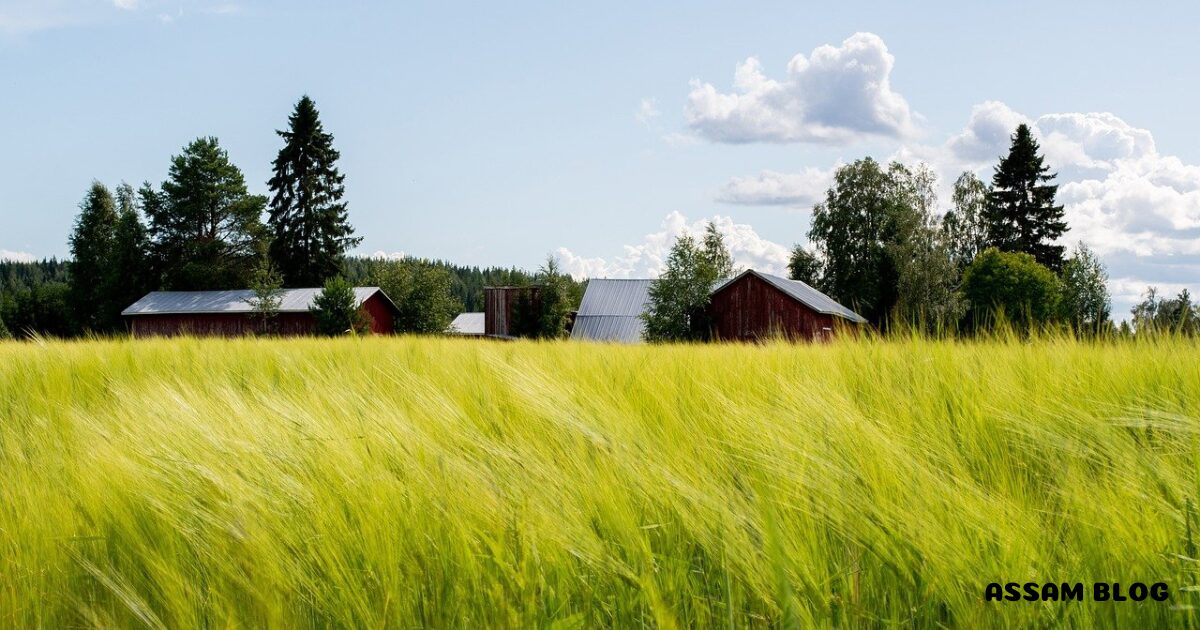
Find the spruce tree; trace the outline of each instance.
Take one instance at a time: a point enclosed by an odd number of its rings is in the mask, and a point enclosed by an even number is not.
[[[1009,155],[1001,160],[995,171],[986,211],[989,245],[1004,251],[1030,254],[1041,264],[1057,272],[1062,268],[1064,247],[1053,243],[1065,232],[1067,226],[1063,218],[1063,206],[1055,205],[1057,185],[1051,183],[1056,177],[1045,164],[1038,144],[1027,125],[1021,124],[1013,135]]]
[[[139,215],[136,194],[129,184],[123,183],[117,188],[116,197],[118,219],[115,229],[110,261],[108,271],[108,292],[118,311],[132,304],[154,288],[149,265],[149,243],[145,227]]]
[[[149,220],[149,229],[164,288],[171,290],[206,290],[244,288],[249,283],[266,235],[260,220],[265,204],[264,197],[248,194],[243,174],[231,161],[214,137],[197,139],[186,147],[181,155],[173,156],[168,178],[157,192],[147,185],[141,191],[143,209]]]
[[[321,286],[325,280],[340,272],[345,252],[358,244],[362,239],[353,237],[353,229],[348,220],[347,205],[342,199],[344,191],[344,176],[339,173],[335,163],[341,155],[332,146],[333,136],[324,131],[315,104],[307,95],[299,100],[289,118],[289,130],[276,132],[286,141],[273,164],[274,174],[269,183],[271,192],[269,224],[272,237],[270,255],[288,287]]]
[[[108,279],[107,272],[111,258],[118,219],[114,199],[109,189],[99,182],[93,182],[80,207],[69,242],[72,255],[70,266],[70,305],[78,324],[85,330],[101,332],[111,330],[118,322],[111,297],[107,291]]]

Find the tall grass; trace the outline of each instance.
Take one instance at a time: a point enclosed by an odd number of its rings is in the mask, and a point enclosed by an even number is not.
[[[0,344],[0,625],[4,627],[665,627],[823,626],[988,627],[1075,625],[1146,627],[1195,624],[1200,488],[1200,345],[1187,341],[1094,345],[1061,339],[967,343],[860,339],[825,345],[614,347],[579,344],[364,338],[339,340],[107,341]],[[1166,603],[984,603],[984,586],[992,581],[1168,582],[1172,598]]]

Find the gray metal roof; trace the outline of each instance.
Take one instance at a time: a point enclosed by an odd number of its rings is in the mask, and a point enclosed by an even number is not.
[[[481,312],[464,312],[455,317],[449,328],[451,333],[463,335],[483,335],[485,331],[485,313]]]
[[[838,316],[856,323],[866,323],[865,319],[821,292],[801,281],[787,279],[753,270],[747,270],[737,277],[753,274],[784,292],[788,295],[817,312]],[[714,293],[734,284],[732,280],[715,289]]]
[[[649,301],[649,290],[653,280],[645,279],[590,279],[588,284],[571,332],[571,339],[628,343],[642,342],[644,323],[641,318]]]
[[[227,290],[221,291],[168,292],[166,291],[151,292],[121,312],[122,316],[141,315],[250,313],[254,311],[250,302],[255,297],[252,290]],[[311,308],[314,298],[323,291],[319,288],[298,288],[282,290],[279,312],[308,312]],[[360,305],[376,293],[380,293],[391,308],[395,309],[394,303],[377,287],[354,287],[356,305]]]

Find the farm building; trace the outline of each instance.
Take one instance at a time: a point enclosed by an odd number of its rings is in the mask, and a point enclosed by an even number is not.
[[[571,338],[577,340],[601,341],[625,343],[639,343],[642,339],[644,325],[641,316],[645,311],[649,302],[649,289],[653,281],[644,279],[591,279],[588,283],[571,331]]]
[[[747,270],[717,288],[710,297],[710,313],[713,319],[714,335],[718,340],[741,341],[754,341],[779,336],[794,340],[829,340],[840,326],[849,324],[858,325],[866,322],[862,317],[805,283],[751,270]]]
[[[452,334],[462,336],[480,336],[484,335],[485,327],[485,313],[481,312],[464,312],[455,317],[450,325],[449,332]]]
[[[510,338],[518,336],[516,316],[519,307],[524,303],[531,310],[526,312],[536,312],[540,303],[540,288],[536,286],[524,287],[484,287],[485,312],[484,317],[484,334],[489,337]]]
[[[831,338],[841,323],[858,325],[866,322],[863,318],[807,284],[755,271],[749,270],[731,279],[716,283],[711,296],[710,311],[714,324],[713,334],[718,340],[751,341],[780,336],[795,340],[818,340]],[[645,279],[620,280],[594,279],[589,281],[571,333],[571,339],[627,343],[642,342],[644,323],[641,317],[649,305],[649,290],[653,280]]]
[[[238,336],[263,331],[251,305],[255,293],[249,290],[230,290],[224,291],[170,292],[151,292],[121,312],[134,336],[168,336],[188,334],[202,336]],[[285,335],[308,335],[315,333],[315,319],[311,311],[314,299],[322,292],[321,288],[283,289],[277,316],[272,323],[270,332]],[[370,316],[372,333],[392,334],[398,308],[379,287],[355,287],[354,292],[357,304]]]

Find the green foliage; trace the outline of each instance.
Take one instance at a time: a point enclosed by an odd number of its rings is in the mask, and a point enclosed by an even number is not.
[[[822,267],[820,259],[812,252],[797,243],[793,248],[789,258],[788,269],[790,279],[803,282],[813,287],[819,286],[822,273]]]
[[[913,170],[897,170],[893,176],[898,194],[910,211],[898,213],[896,238],[884,248],[896,271],[896,303],[893,310],[893,320],[912,330],[942,334],[955,327],[964,310],[958,291],[959,274],[948,241],[933,215],[936,205],[936,175],[923,163]]]
[[[1054,243],[1066,230],[1067,226],[1063,218],[1063,207],[1055,204],[1057,186],[1050,183],[1056,177],[1045,164],[1039,145],[1028,126],[1022,123],[1012,137],[1010,152],[996,167],[985,213],[989,244],[1003,251],[1029,253],[1041,264],[1056,272],[1062,268],[1064,247]]]
[[[271,192],[269,225],[271,234],[270,256],[282,274],[287,287],[305,287],[320,286],[324,281],[340,272],[345,252],[358,244],[363,239],[353,237],[353,229],[348,220],[347,204],[342,200],[344,192],[344,178],[335,165],[341,154],[333,148],[333,136],[324,131],[315,103],[306,95],[299,100],[289,118],[289,130],[276,132],[285,142],[273,164],[273,176],[269,182]]]
[[[482,312],[484,305],[483,288],[491,286],[529,286],[535,282],[535,274],[515,268],[460,266],[449,262],[410,258],[404,260],[417,260],[445,270],[452,276],[451,295],[462,305],[463,311]],[[350,282],[358,286],[378,284],[372,280],[379,269],[388,266],[392,261],[380,258],[347,257],[344,263],[344,277]],[[573,308],[577,306],[582,296],[582,285],[567,277]]]
[[[678,237],[671,249],[663,273],[650,285],[647,312],[643,314],[646,340],[652,342],[703,341],[711,336],[711,323],[707,312],[711,293],[719,280],[730,277],[734,271],[731,256],[714,224],[710,222],[706,227],[703,245],[698,245],[692,236],[685,234]]]
[[[406,259],[397,261],[384,261],[374,268],[368,284],[380,287],[396,304],[399,310],[395,320],[395,331],[401,333],[426,334],[437,334],[446,332],[455,315],[460,311],[461,305],[454,297],[451,290],[453,278],[445,268],[422,260]]]
[[[113,330],[119,325],[119,312],[123,306],[116,306],[112,294],[109,274],[114,251],[115,234],[119,218],[111,192],[101,183],[93,182],[80,207],[69,242],[72,255],[70,266],[70,313],[74,314],[80,327],[85,330],[101,332]]]
[[[78,335],[79,331],[75,323],[71,303],[71,289],[68,283],[60,281],[50,281],[6,290],[0,297],[0,316],[13,334],[21,336],[36,335],[55,337],[69,337]]]
[[[1133,317],[1133,328],[1139,338],[1163,334],[1175,334],[1193,336],[1200,334],[1200,306],[1192,302],[1189,291],[1185,288],[1174,298],[1160,297],[1157,288],[1151,286],[1144,295],[1142,302],[1134,306],[1131,312]]]
[[[184,148],[183,153],[172,158],[168,178],[157,192],[147,183],[140,191],[143,209],[149,220],[149,229],[162,279],[163,287],[170,290],[212,290],[246,287],[266,238],[266,231],[260,220],[265,204],[265,197],[248,194],[243,173],[229,161],[227,152],[220,147],[216,138],[199,138]]]
[[[1107,287],[1108,275],[1104,265],[1090,248],[1081,242],[1064,266],[1061,274],[1062,292],[1060,306],[1061,318],[1077,332],[1084,334],[1098,334],[1109,329],[1110,324],[1111,300]]]
[[[150,246],[146,230],[139,213],[136,193],[129,184],[123,183],[116,189],[116,199],[119,216],[114,234],[111,254],[107,268],[107,291],[117,313],[132,304],[157,287],[150,268]]]
[[[1001,323],[1009,325],[1021,332],[1034,332],[1044,328],[1054,320],[1057,314],[1060,295],[1060,283],[1054,273],[1036,261],[1031,254],[1003,252],[995,248],[988,248],[978,255],[963,275],[962,292],[969,304],[968,321],[974,330],[986,329]]]
[[[564,338],[569,332],[568,327],[570,313],[578,304],[571,294],[571,280],[560,269],[557,260],[552,256],[548,256],[546,261],[534,277],[530,290],[522,292],[518,295],[511,326],[513,336],[529,338],[548,339]]]
[[[312,310],[316,323],[316,332],[321,335],[332,336],[347,334],[364,334],[370,331],[369,317],[358,305],[352,285],[339,276],[326,280],[322,292],[314,299]]]
[[[0,317],[0,340],[7,340],[12,338],[12,334],[8,329],[2,317]]]
[[[268,334],[276,332],[275,325],[282,302],[283,292],[282,286],[283,278],[269,258],[263,257],[254,271],[249,285],[253,295],[248,301],[258,325],[259,331]]]
[[[824,201],[814,207],[809,236],[824,263],[819,289],[860,314],[877,326],[884,326],[898,299],[898,270],[888,247],[899,242],[903,227],[915,221],[911,187],[904,186],[912,174],[900,163],[893,163],[885,170],[869,157],[839,168]]]
[[[1189,604],[1196,571],[1196,419],[1200,397],[1200,341],[1167,336],[1144,343],[878,341],[860,338],[815,345],[620,347],[557,343],[490,344],[423,338],[168,340],[0,345],[0,542],[0,617],[13,628],[786,628],[1143,628],[1196,628],[1200,611]],[[983,587],[990,581],[1166,581],[1172,590],[1168,602],[982,602]]]
[[[962,173],[954,183],[952,195],[953,209],[945,213],[942,220],[942,231],[950,250],[950,254],[959,272],[971,263],[976,255],[988,246],[988,227],[986,217],[989,189],[974,173],[967,171]]]

